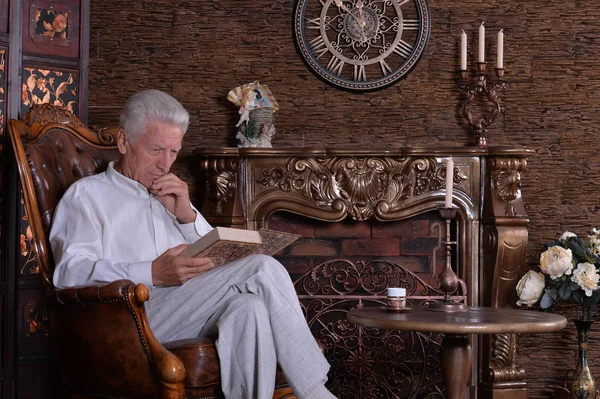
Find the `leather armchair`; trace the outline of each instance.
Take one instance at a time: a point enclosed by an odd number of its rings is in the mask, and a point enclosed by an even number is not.
[[[76,117],[66,110],[45,104],[34,106],[23,120],[8,120],[8,129],[16,156],[25,202],[33,237],[32,245],[38,256],[41,270],[49,288],[49,312],[52,336],[57,345],[57,354],[64,390],[69,398],[221,398],[219,362],[214,342],[208,338],[198,338],[159,343],[150,329],[143,304],[149,299],[149,290],[144,285],[122,280],[103,286],[92,286],[55,290],[52,286],[53,261],[48,242],[48,234],[55,207],[67,188],[77,179],[104,171],[109,162],[118,158],[116,143],[117,129],[90,130]],[[282,372],[278,370],[274,399],[290,399],[295,397]]]

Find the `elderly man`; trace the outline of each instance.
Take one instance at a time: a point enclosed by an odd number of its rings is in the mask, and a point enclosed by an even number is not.
[[[205,234],[212,228],[190,202],[187,184],[169,171],[181,148],[183,136],[188,127],[189,115],[176,99],[158,90],[146,90],[133,95],[127,102],[121,116],[117,143],[120,154],[118,161],[110,164],[106,172],[82,179],[71,186],[57,206],[50,236],[56,267],[53,282],[58,288],[110,282],[119,279],[128,279],[152,287],[151,296],[145,307],[154,333],[159,340],[166,341],[205,335],[218,336],[216,343],[220,360],[223,390],[227,398],[273,398],[276,363],[280,364],[298,398],[335,398],[324,386],[329,367],[309,330],[287,271],[273,258],[261,255],[248,257],[216,268],[209,259],[183,257],[179,255],[186,246]]]

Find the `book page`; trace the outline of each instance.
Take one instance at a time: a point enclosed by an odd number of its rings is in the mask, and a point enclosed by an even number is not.
[[[253,254],[261,244],[233,241],[221,240],[216,242],[208,248],[198,254],[197,257],[210,258],[215,265],[217,266],[232,262],[247,256]]]
[[[297,240],[301,237],[300,235],[284,232],[266,229],[259,229],[262,238],[263,244],[254,252],[258,254],[263,254],[272,256],[274,255]]]

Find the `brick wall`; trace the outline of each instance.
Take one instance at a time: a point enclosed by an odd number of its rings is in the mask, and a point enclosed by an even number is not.
[[[435,212],[426,213],[407,220],[390,222],[367,221],[361,222],[346,220],[336,223],[324,222],[299,216],[286,212],[278,212],[269,219],[269,228],[298,234],[303,237],[276,256],[286,267],[294,280],[320,264],[337,259],[344,259],[352,261],[366,261],[377,259],[400,265],[415,273],[427,283],[434,285],[434,257],[438,274],[445,261],[445,249],[440,243],[439,230],[434,228],[434,224],[441,225],[443,222]]]

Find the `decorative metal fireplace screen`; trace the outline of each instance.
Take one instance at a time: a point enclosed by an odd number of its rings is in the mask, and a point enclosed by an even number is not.
[[[441,333],[414,333],[370,328],[349,324],[345,317],[347,311],[352,308],[384,305],[386,288],[390,286],[407,287],[408,307],[422,306],[427,301],[443,299],[440,290],[428,284],[414,273],[400,265],[381,260],[363,261],[333,260],[316,266],[297,280],[295,285],[313,335],[322,343],[331,366],[330,377],[330,389],[340,398],[352,399],[373,398],[424,398],[443,397],[443,388],[439,359]]]

